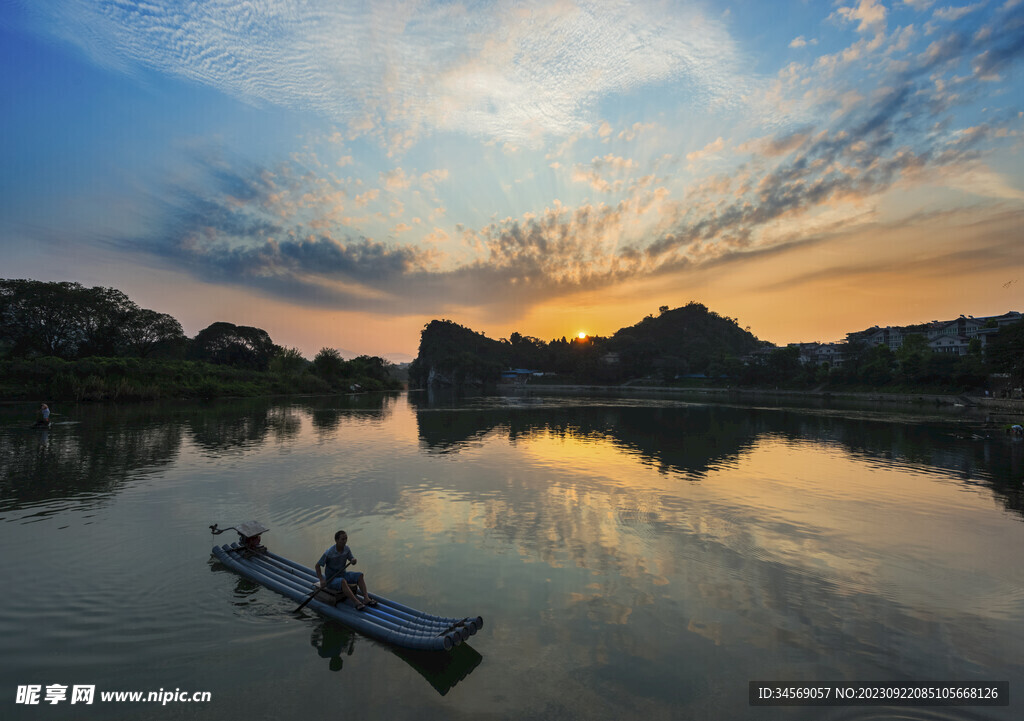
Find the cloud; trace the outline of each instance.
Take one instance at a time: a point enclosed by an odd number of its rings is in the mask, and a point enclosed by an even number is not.
[[[887,11],[886,7],[877,0],[860,0],[855,7],[840,7],[835,11],[838,16],[849,22],[854,22],[858,24],[857,31],[863,34],[872,34],[876,36],[885,32],[886,27]]]
[[[380,193],[379,189],[372,189],[355,197],[354,201],[357,206],[364,207],[379,197]]]
[[[625,184],[625,179],[607,180],[602,174],[621,175],[639,167],[634,160],[610,154],[593,158],[589,165],[578,164],[574,167],[572,178],[573,182],[588,183],[594,190],[604,193],[609,193],[621,190]]]
[[[410,187],[412,179],[406,175],[402,168],[398,167],[391,171],[381,173],[380,176],[382,182],[388,190],[393,191],[401,190]]]
[[[809,139],[813,130],[809,125],[785,133],[752,140],[738,146],[737,151],[742,153],[751,152],[770,158],[788,154],[802,145]]]
[[[601,196],[564,205],[553,197],[585,197],[586,188],[555,184],[544,209],[529,204],[515,211],[490,207],[473,223],[461,212],[482,198],[451,182],[448,169],[421,170],[406,162],[374,177],[381,187],[372,189],[334,176],[320,166],[264,168],[206,158],[202,166],[203,187],[160,193],[163,212],[151,233],[121,241],[125,250],[143,251],[204,278],[243,285],[303,303],[391,312],[413,307],[425,315],[468,306],[497,314],[582,290],[597,290],[625,280],[648,279],[685,269],[712,267],[778,252],[876,222],[884,193],[955,188],[992,203],[1019,204],[1024,200],[1013,182],[986,164],[993,151],[1016,142],[1017,113],[994,106],[982,122],[959,123],[959,110],[989,96],[979,80],[1013,70],[1024,52],[1023,13],[1015,9],[993,19],[981,33],[964,34],[954,27],[931,41],[898,29],[872,49],[873,39],[862,38],[826,63],[791,64],[780,75],[776,99],[800,109],[753,126],[747,137],[730,131],[685,157],[692,165],[715,154],[716,175],[701,175],[658,147],[645,159],[642,147],[668,130],[667,122],[638,145],[603,146],[602,140],[617,137],[613,127],[589,126],[569,135],[548,163],[572,172],[540,173],[540,181],[585,184]],[[871,2],[860,2],[840,17],[859,33],[884,32],[885,13]],[[386,202],[365,220],[344,215],[378,201],[383,190]],[[450,206],[457,222],[445,228],[437,208]],[[514,174],[494,179],[510,187],[526,172],[518,166]],[[401,234],[404,240],[424,233],[418,244],[379,240]],[[488,146],[503,164],[518,161],[500,156],[497,143]],[[634,124],[626,129],[637,134],[652,129]],[[573,162],[571,150],[590,161]]]
[[[626,172],[639,166],[634,160],[614,155],[615,154],[608,154],[602,157],[596,157],[591,161],[594,168],[599,170],[603,169],[607,169],[614,172]]]
[[[637,122],[628,128],[621,131],[618,135],[618,139],[630,142],[634,140],[642,134],[646,133],[658,128],[658,124],[654,122],[645,123]]]
[[[687,154],[686,157],[687,161],[693,163],[719,152],[724,148],[724,141],[722,137],[718,137],[716,140],[709,143],[701,149]]]
[[[133,3],[71,0],[58,4],[34,3],[24,6],[34,29],[80,47],[95,63],[132,73],[148,69],[212,87],[253,104],[311,110],[348,126],[348,137],[373,136],[394,155],[408,151],[426,132],[453,131],[506,142],[536,144],[543,136],[564,136],[587,127],[601,98],[656,84],[685,84],[697,104],[738,102],[746,86],[739,52],[723,24],[691,5],[675,5],[669,13],[655,5],[620,2],[500,2],[469,8],[455,3],[339,3],[334,1],[183,4],[169,0],[150,0],[142,8]]]
[[[982,216],[971,210],[958,209],[949,211],[921,214],[901,219],[899,224],[872,223],[864,228],[852,231],[851,235],[871,235],[871,242],[892,247],[895,238],[903,238],[902,242],[912,242],[919,250],[911,257],[903,258],[898,263],[880,262],[876,255],[827,264],[813,270],[799,273],[779,281],[767,281],[759,290],[766,292],[793,289],[800,286],[825,282],[855,286],[866,282],[881,283],[890,282],[904,284],[915,278],[943,279],[948,277],[951,267],[964,276],[987,273],[1020,266],[1019,253],[1012,232],[1024,219],[1020,210],[989,213]],[[971,238],[970,247],[965,248],[954,239],[966,236]]]
[[[955,7],[951,6],[937,9],[934,13],[933,17],[940,20],[948,22],[954,22],[984,7],[987,3],[984,1],[965,6]]]

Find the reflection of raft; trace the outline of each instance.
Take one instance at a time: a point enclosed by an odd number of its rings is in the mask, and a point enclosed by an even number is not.
[[[442,697],[446,695],[451,688],[468,676],[482,661],[482,655],[467,643],[452,649],[449,653],[441,654],[401,649],[395,649],[395,653],[424,677]]]
[[[408,649],[421,650],[448,650],[460,644],[482,627],[483,621],[481,617],[459,619],[430,615],[375,594],[378,606],[359,611],[343,602],[335,603],[334,595],[321,590],[307,607],[375,639]],[[242,542],[213,548],[213,555],[230,569],[273,590],[297,601],[304,601],[312,591],[318,579],[314,571],[268,551],[262,546],[248,547]]]
[[[446,695],[454,686],[464,680],[482,661],[482,655],[467,642],[445,653],[404,649],[391,646],[390,651],[419,673],[442,696]],[[343,656],[352,656],[355,650],[354,643],[355,632],[332,620],[327,619],[319,622],[314,628],[310,644],[315,647],[320,657],[329,660],[330,671],[341,671],[344,664]],[[246,578],[242,583],[250,583]]]

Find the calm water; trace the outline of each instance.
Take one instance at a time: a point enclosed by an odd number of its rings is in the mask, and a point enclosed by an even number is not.
[[[1019,719],[1024,705],[1024,444],[1002,437],[972,439],[959,418],[888,416],[862,411],[731,407],[660,400],[538,397],[435,399],[416,394],[121,407],[65,407],[51,431],[30,430],[32,405],[0,409],[0,576],[6,580],[0,616],[0,717],[33,719],[80,718],[221,719],[335,717],[351,704],[360,718],[529,719],[879,719],[893,716],[874,708],[750,708],[747,681],[1010,681],[1010,708],[904,708],[899,719]],[[235,575],[210,560],[212,544],[234,540],[234,533],[211,538],[209,524],[225,526],[256,518],[272,529],[263,539],[274,551],[311,566],[342,527],[373,590],[436,614],[485,616],[485,629],[453,654],[408,655],[353,633]],[[176,689],[212,692],[209,704],[17,705],[18,685],[94,684],[99,691]]]

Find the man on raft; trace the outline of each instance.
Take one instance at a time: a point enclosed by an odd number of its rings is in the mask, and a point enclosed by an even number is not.
[[[328,548],[316,564],[315,569],[322,588],[339,589],[353,602],[357,611],[362,611],[367,606],[378,606],[377,601],[369,596],[362,572],[349,572],[344,569],[349,565],[355,565],[357,561],[350,549],[346,544],[348,539],[347,534],[344,530],[338,530],[335,535],[335,545]],[[356,585],[365,601],[360,601],[351,588],[352,584]],[[321,567],[326,568],[327,580],[325,580]]]

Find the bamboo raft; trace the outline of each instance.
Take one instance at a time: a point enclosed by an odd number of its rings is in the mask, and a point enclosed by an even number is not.
[[[483,620],[481,616],[460,618],[431,615],[376,594],[369,594],[378,603],[359,612],[338,593],[320,588],[314,570],[271,552],[259,543],[259,534],[268,530],[253,521],[240,527],[250,532],[258,528],[259,532],[248,536],[236,527],[242,541],[212,548],[213,556],[231,570],[289,598],[302,602],[315,592],[315,596],[308,603],[309,608],[372,638],[403,648],[417,650],[449,650],[461,644],[483,626]]]

